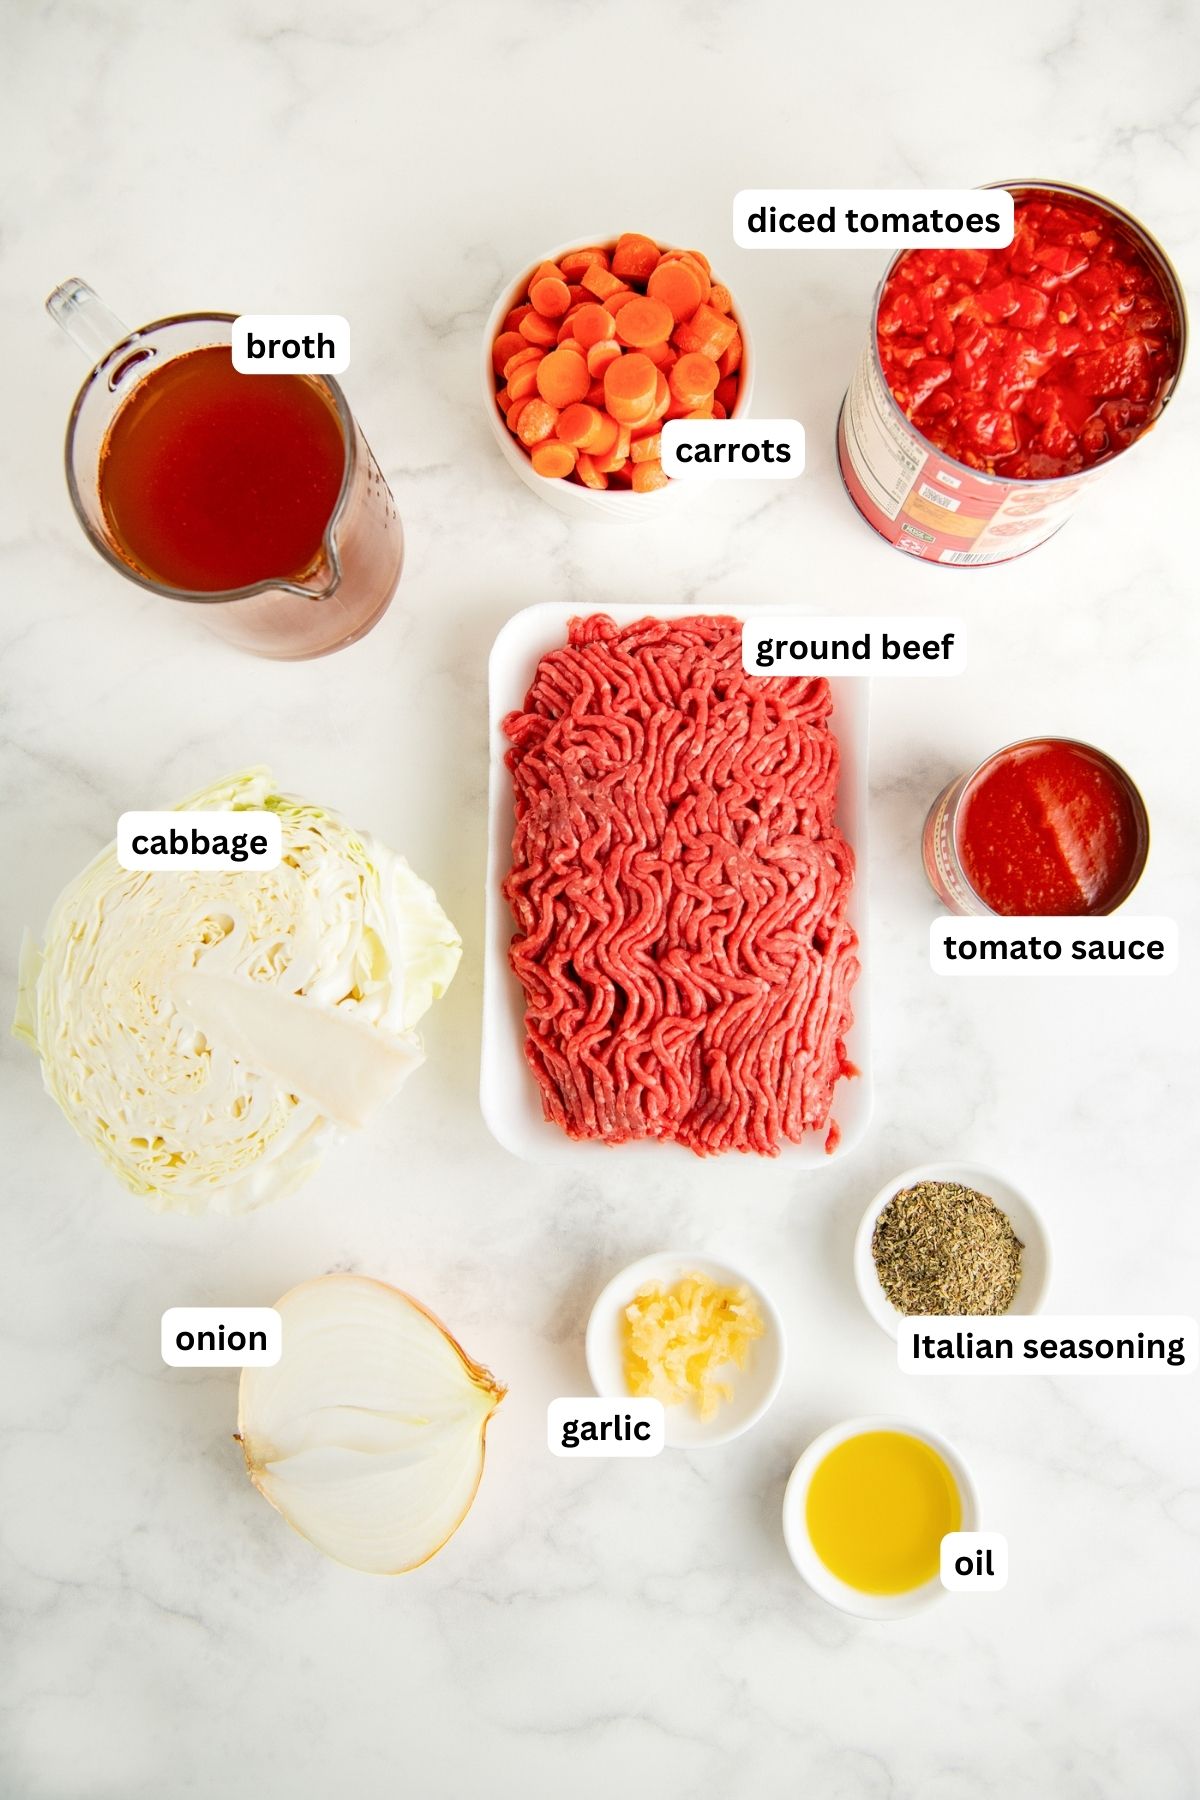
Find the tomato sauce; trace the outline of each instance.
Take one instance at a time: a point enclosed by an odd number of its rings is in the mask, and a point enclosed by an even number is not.
[[[1006,249],[912,249],[899,258],[881,294],[877,329],[878,351],[889,390],[914,427],[944,454],[977,470],[1015,480],[1041,480],[1079,472],[1116,455],[1146,431],[1160,412],[1181,353],[1180,323],[1163,281],[1148,256],[1105,208],[1083,198],[1033,190],[1016,196],[1014,241]]]
[[[1147,835],[1144,813],[1131,785],[1109,760],[1087,746],[1059,739],[1017,744],[989,761],[970,783],[961,801],[956,831],[958,857],[969,885],[993,912],[1006,916],[1104,914],[1126,897],[1145,850]]]
[[[298,375],[238,374],[227,345],[192,350],[163,364],[139,382],[113,420],[102,452],[99,477],[101,504],[114,546],[139,572],[166,585],[196,592],[214,592],[303,575],[316,561],[341,488],[347,455],[338,413],[321,386]]]

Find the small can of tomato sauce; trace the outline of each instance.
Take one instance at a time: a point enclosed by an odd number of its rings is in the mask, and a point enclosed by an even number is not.
[[[1177,386],[1186,348],[1186,310],[1181,283],[1167,255],[1145,228],[1112,202],[1081,188],[1050,182],[995,182],[1015,195],[1016,235],[1006,249],[906,249],[891,261],[875,298],[870,335],[843,403],[837,433],[839,467],[848,493],[865,520],[896,549],[941,565],[974,567],[1011,560],[1054,536],[1103,467],[1149,431]]]
[[[1129,898],[1144,870],[1149,848],[1148,815],[1139,791],[1126,771],[1103,752],[1073,739],[1025,739],[995,752],[973,770],[950,783],[936,799],[925,821],[922,846],[926,878],[949,911],[959,915],[1041,916],[1102,915],[1113,912]]]

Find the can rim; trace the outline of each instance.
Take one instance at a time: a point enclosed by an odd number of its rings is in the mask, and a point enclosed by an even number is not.
[[[1135,840],[1126,876],[1103,911],[1089,911],[1064,916],[1081,918],[1109,916],[1123,906],[1137,887],[1145,870],[1150,848],[1149,814],[1143,796],[1127,770],[1107,753],[1085,741],[1052,733],[1025,737],[1002,746],[990,754],[953,784],[960,789],[949,802],[949,834],[958,870],[965,887],[989,916],[1004,917],[984,899],[967,874],[958,841],[960,812],[978,779],[994,765],[1017,750],[1051,745],[1084,752],[1101,764],[1115,777],[1131,801],[1135,825]]]
[[[1183,286],[1173,262],[1156,238],[1134,215],[1104,195],[1080,185],[1058,181],[1022,179],[985,182],[978,191],[1001,189],[1014,193],[1046,192],[1073,195],[1092,201],[1119,220],[1155,262],[1177,316],[1179,349],[1175,367],[1163,390],[1159,412],[1137,438],[1111,456],[1082,470],[1050,476],[1022,477],[996,475],[969,465],[932,443],[899,406],[889,386],[878,351],[878,316],[884,290],[896,265],[914,246],[898,250],[890,259],[876,289],[871,313],[870,348],[874,366],[881,378],[884,395],[893,414],[927,451],[976,480],[1003,488],[1051,487],[1066,482],[1080,484],[1090,481],[1096,472],[1130,452],[1151,433],[1176,391],[1187,356],[1189,323]]]

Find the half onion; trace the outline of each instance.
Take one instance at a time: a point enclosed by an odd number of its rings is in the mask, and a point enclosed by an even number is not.
[[[411,1297],[390,1285],[359,1275],[337,1273],[303,1283],[276,1302],[282,1321],[282,1356],[274,1367],[244,1367],[240,1381],[238,1431],[251,1481],[296,1530],[331,1558],[368,1573],[399,1574],[428,1561],[448,1541],[468,1513],[482,1477],[487,1423],[506,1391],[487,1370],[472,1361],[439,1322]]]

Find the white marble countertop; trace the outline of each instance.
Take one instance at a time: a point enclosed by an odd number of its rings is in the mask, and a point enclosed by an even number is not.
[[[434,883],[467,942],[462,973],[428,1023],[429,1064],[372,1132],[341,1147],[302,1194],[241,1220],[155,1217],[109,1179],[43,1096],[33,1060],[7,1046],[0,1354],[4,1369],[2,1793],[16,1800],[248,1800],[248,1796],[609,1796],[618,1786],[839,1800],[1188,1800],[1200,1793],[1194,1678],[1200,1501],[1195,1389],[1158,1378],[905,1378],[852,1288],[850,1242],[864,1202],[893,1172],[954,1155],[999,1165],[1039,1198],[1055,1239],[1054,1311],[1196,1311],[1196,923],[1195,698],[1196,371],[1163,424],[1052,544],[1013,566],[953,577],[914,565],[877,542],[842,497],[831,448],[836,410],[864,334],[880,253],[742,254],[729,243],[730,195],[749,185],[956,186],[1021,175],[1076,180],[1117,196],[1162,237],[1188,279],[1198,271],[1197,14],[1045,0],[930,20],[881,2],[819,12],[775,0],[417,5],[410,0],[215,0],[207,7],[27,3],[8,12],[2,306],[6,401],[0,505],[6,894],[0,954],[8,1007],[19,939],[130,807],[162,805],[249,761],[377,831]],[[738,1163],[570,1177],[513,1161],[488,1138],[476,1101],[485,838],[485,659],[492,635],[514,608],[542,599],[790,602],[829,611],[963,612],[971,621],[971,669],[957,681],[876,684],[872,744],[875,1123],[854,1156],[813,1175]],[[189,308],[344,312],[354,332],[346,389],[395,492],[409,537],[400,595],[375,634],[334,659],[287,667],[243,657],[112,575],[72,520],[60,468],[61,431],[84,366],[39,310],[44,293],[76,272],[131,322]],[[548,243],[634,227],[703,246],[721,265],[757,332],[756,411],[805,421],[810,467],[800,483],[726,485],[651,533],[569,524],[512,478],[491,443],[476,397],[477,338],[497,286]],[[236,1374],[168,1371],[158,1355],[159,1314],[172,1303],[269,1303],[294,1281],[335,1266],[366,1269],[422,1295],[508,1383],[478,1504],[447,1551],[397,1582],[348,1574],[311,1551],[250,1489],[233,1442]],[[930,974],[918,831],[939,786],[998,743],[1044,730],[1096,740],[1137,774],[1156,836],[1138,907],[1181,920],[1185,968],[1159,982],[943,981]],[[710,1454],[571,1465],[544,1450],[546,1400],[584,1387],[582,1325],[606,1275],[648,1249],[679,1243],[771,1268],[792,1338],[785,1392],[752,1435]],[[1012,1551],[1010,1586],[888,1627],[853,1622],[812,1597],[787,1562],[778,1521],[785,1475],[814,1431],[850,1413],[914,1414],[959,1444]]]

